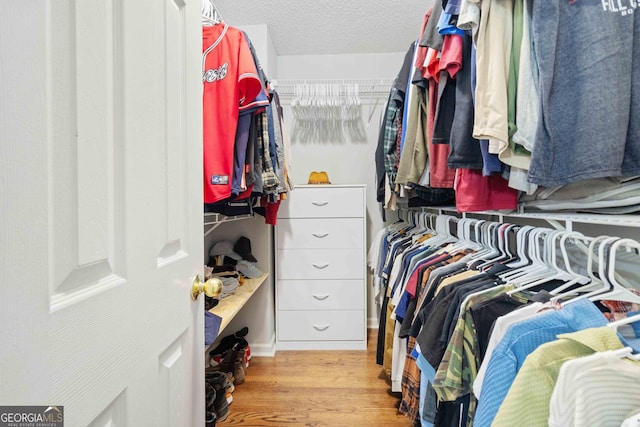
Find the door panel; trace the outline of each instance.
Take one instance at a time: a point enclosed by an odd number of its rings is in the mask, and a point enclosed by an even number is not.
[[[1,149],[0,191],[10,202],[1,204],[0,325],[4,344],[0,347],[0,366],[3,376],[0,397],[2,404],[29,405],[63,405],[66,426],[196,426],[204,424],[204,394],[203,301],[191,301],[190,286],[194,276],[202,271],[202,144],[200,59],[201,55],[200,2],[192,1],[57,0],[49,2],[11,2],[0,17],[0,90],[3,100],[0,110]]]
[[[178,0],[165,0],[163,7],[163,17],[165,38],[162,55],[162,65],[157,76],[162,79],[162,92],[166,100],[163,120],[166,131],[163,140],[158,142],[163,154],[160,165],[160,181],[164,183],[165,191],[162,202],[166,207],[161,211],[166,213],[163,222],[166,226],[158,257],[158,266],[177,261],[185,255],[184,249],[186,228],[185,197],[185,174],[194,171],[189,170],[184,151],[187,146],[185,96],[184,87],[186,72],[186,62],[184,41],[186,37],[185,3]]]
[[[117,3],[96,0],[84,1],[66,0],[52,5],[49,49],[52,60],[51,64],[41,64],[48,87],[49,126],[47,150],[50,160],[45,183],[49,183],[49,201],[52,241],[49,249],[51,262],[51,310],[55,311],[83,300],[125,282],[123,277],[124,243],[122,234],[123,222],[121,211],[123,191],[122,181],[116,183],[116,177],[122,175],[122,165],[116,161],[123,150],[124,139],[116,131],[123,126],[115,112],[122,110],[122,95],[121,48],[114,44],[115,28],[122,27],[122,15]]]
[[[126,393],[124,392],[117,396],[115,400],[110,403],[105,410],[90,423],[87,427],[123,427],[127,426],[126,397]]]

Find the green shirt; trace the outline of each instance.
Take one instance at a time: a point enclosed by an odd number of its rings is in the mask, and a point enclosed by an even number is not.
[[[596,352],[624,348],[615,330],[607,326],[582,330],[574,333],[558,335],[558,340],[541,345],[527,357],[516,377],[498,411],[492,425],[496,427],[529,426],[544,426],[548,424],[550,399],[561,367],[565,361],[592,354]]]

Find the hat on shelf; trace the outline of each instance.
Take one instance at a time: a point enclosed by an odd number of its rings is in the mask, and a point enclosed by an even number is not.
[[[309,174],[308,184],[332,184],[330,183],[328,175],[326,171],[324,171],[318,172],[314,171]]]
[[[232,294],[237,290],[240,285],[240,281],[236,278],[230,277],[221,277],[220,279],[223,285],[221,293],[219,297],[221,299],[226,297]]]
[[[247,278],[252,279],[260,277],[264,273],[256,267],[256,263],[245,260],[240,260],[242,261],[238,261],[237,268],[238,272]]]
[[[226,241],[220,241],[214,244],[211,248],[209,252],[209,256],[215,257],[223,255],[235,260],[239,260],[244,258],[234,251],[234,247],[232,242],[224,240]]]
[[[251,250],[251,241],[247,237],[241,236],[232,248],[235,254],[239,255],[241,257],[237,260],[239,261],[242,259],[253,262],[257,262],[257,259],[252,255]]]
[[[214,266],[211,269],[211,277],[216,277],[220,278],[225,277],[233,277],[238,278],[238,272],[235,265],[224,264],[219,266]]]

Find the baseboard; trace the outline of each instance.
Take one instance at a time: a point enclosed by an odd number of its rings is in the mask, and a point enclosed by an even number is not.
[[[367,321],[367,328],[370,329],[378,329],[379,325],[379,319],[376,317],[372,318],[368,318]]]
[[[275,357],[276,348],[275,341],[276,343],[275,334],[275,330],[271,337],[269,343],[257,343],[251,342],[250,345],[252,358],[253,356],[260,357]]]

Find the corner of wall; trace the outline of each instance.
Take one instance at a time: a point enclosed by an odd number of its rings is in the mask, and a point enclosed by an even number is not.
[[[277,51],[273,43],[267,24],[261,24],[259,25],[249,25],[239,26],[238,28],[247,33],[255,49],[261,65],[269,78],[274,79],[277,75]]]
[[[376,331],[379,327],[379,318],[375,317],[369,317],[367,320],[367,329],[376,329]]]
[[[254,343],[256,342],[250,344],[251,348],[251,355],[259,357],[274,357],[276,352],[276,344],[275,331],[274,331],[269,341],[262,343]]]

